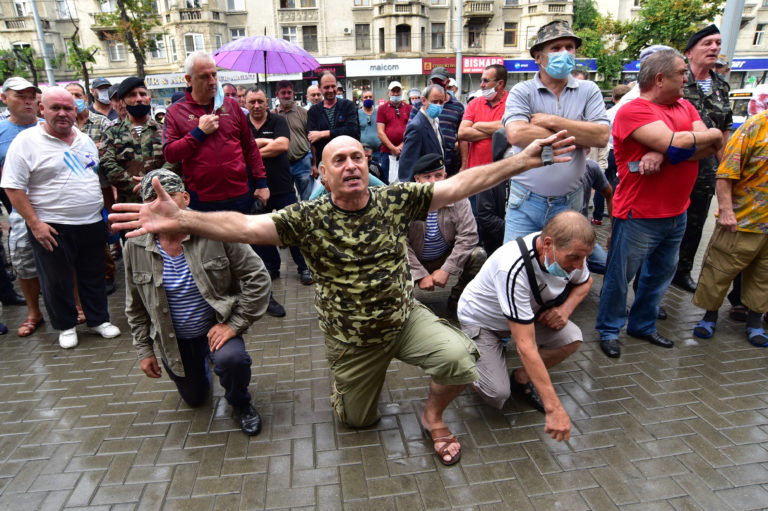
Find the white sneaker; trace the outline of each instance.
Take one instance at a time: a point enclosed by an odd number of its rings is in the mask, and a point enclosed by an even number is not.
[[[62,348],[68,349],[76,347],[78,344],[78,340],[77,333],[75,328],[71,328],[71,329],[60,331],[59,338],[59,343]]]
[[[108,322],[103,323],[90,329],[91,331],[100,335],[104,338],[113,338],[119,336],[121,332],[118,327]]]

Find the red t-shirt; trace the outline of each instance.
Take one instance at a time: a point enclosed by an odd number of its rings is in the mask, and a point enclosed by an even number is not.
[[[385,134],[392,144],[396,146],[402,143],[406,126],[409,118],[412,106],[402,101],[399,106],[399,116],[398,118],[396,109],[389,100],[386,103],[378,108],[376,123],[385,124]],[[383,153],[390,153],[389,149],[382,143],[380,150]]]
[[[674,132],[683,131],[691,131],[693,122],[701,119],[694,106],[683,98],[670,105],[659,105],[642,98],[637,98],[624,105],[618,112],[613,124],[614,155],[616,160],[620,182],[615,192],[613,213],[616,218],[627,219],[631,211],[632,218],[670,218],[681,214],[688,209],[690,195],[698,175],[698,162],[689,160],[673,165],[665,158],[660,172],[649,176],[644,176],[637,172],[629,172],[628,162],[639,161],[650,149],[630,137],[635,130],[650,123],[661,120]]]
[[[487,100],[481,96],[474,99],[468,104],[463,116],[462,120],[468,120],[474,123],[481,122],[486,122],[501,121],[505,111],[505,106],[508,92],[505,90],[500,101],[491,107]],[[467,164],[467,168],[469,168],[493,162],[492,149],[492,137],[490,137],[481,140],[470,142]]]

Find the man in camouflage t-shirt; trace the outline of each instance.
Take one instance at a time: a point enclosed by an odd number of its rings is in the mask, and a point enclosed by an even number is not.
[[[462,333],[413,300],[413,284],[407,264],[406,234],[410,221],[425,218],[427,213],[481,191],[511,176],[542,164],[540,154],[542,145],[553,144],[555,156],[573,150],[573,138],[564,139],[565,131],[546,139],[535,141],[522,152],[510,158],[463,172],[450,179],[433,184],[401,183],[394,186],[368,188],[368,170],[363,148],[357,140],[344,136],[335,138],[325,148],[320,170],[330,194],[317,200],[294,204],[274,214],[246,216],[231,212],[203,213],[178,209],[157,182],[152,183],[160,199],[148,205],[116,205],[115,210],[131,212],[111,216],[115,229],[141,228],[128,234],[132,237],[149,232],[188,232],[211,238],[260,244],[294,244],[300,247],[316,280],[316,305],[326,337],[327,356],[334,376],[332,404],[341,421],[350,426],[368,426],[379,420],[378,399],[392,357],[423,368],[432,380],[421,424],[432,439],[440,463],[453,464],[461,458],[460,444],[443,422],[443,411],[467,384],[478,379],[475,363],[477,351],[473,343]],[[556,156],[555,163],[567,160]]]

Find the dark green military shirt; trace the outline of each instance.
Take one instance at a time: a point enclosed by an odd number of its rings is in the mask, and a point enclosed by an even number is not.
[[[102,143],[101,154],[101,167],[109,180],[117,189],[118,193],[117,202],[141,202],[139,195],[132,190],[138,182],[132,179],[135,176],[142,177],[151,170],[165,168],[175,172],[181,176],[178,164],[170,164],[165,161],[162,151],[162,140],[163,130],[162,125],[150,118],[141,128],[140,135],[127,116],[122,122],[115,123],[106,130]]]
[[[687,82],[684,86],[684,98],[694,105],[707,128],[716,128],[722,131],[729,131],[732,127],[732,113],[729,100],[729,92],[730,88],[727,82],[710,69],[709,73],[712,79],[710,92],[705,94],[697,82],[689,66],[688,69]]]
[[[361,211],[344,211],[333,203],[330,195],[292,205],[271,215],[283,244],[299,246],[316,281],[315,304],[320,317],[321,328],[326,334],[342,342],[359,345],[368,345],[395,340],[413,308],[413,284],[408,263],[406,236],[411,220],[426,220],[433,193],[433,184],[399,183],[391,186],[371,188],[368,204]]]

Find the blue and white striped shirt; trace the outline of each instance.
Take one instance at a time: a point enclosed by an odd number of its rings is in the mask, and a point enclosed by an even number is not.
[[[438,211],[434,211],[427,214],[425,233],[424,245],[422,253],[422,260],[427,261],[432,261],[438,259],[449,250],[449,246],[445,241],[439,229],[438,222]]]
[[[183,253],[178,256],[173,257],[166,253],[157,239],[155,241],[163,258],[163,286],[165,290],[170,310],[173,326],[178,339],[192,339],[206,335],[213,323],[213,309],[203,297],[198,289]]]

